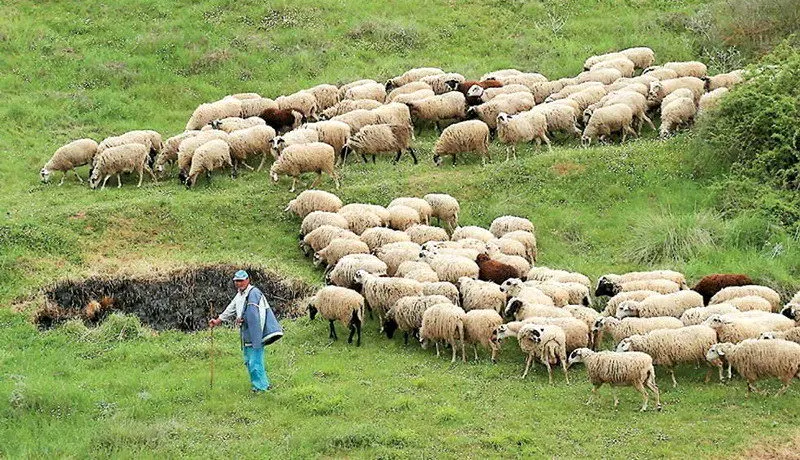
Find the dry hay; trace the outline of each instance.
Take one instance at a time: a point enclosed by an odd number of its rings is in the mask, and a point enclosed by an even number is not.
[[[64,280],[44,289],[45,305],[36,312],[34,320],[39,327],[47,329],[73,318],[80,318],[89,324],[97,324],[114,311],[136,315],[146,325],[156,330],[175,329],[188,332],[206,329],[209,316],[209,307],[213,306],[215,314],[219,314],[228,304],[235,294],[235,288],[231,280],[233,272],[243,268],[250,274],[251,282],[262,290],[276,315],[280,318],[293,318],[302,314],[300,300],[313,292],[311,287],[297,280],[287,280],[274,273],[258,267],[245,267],[229,265],[215,265],[187,268],[146,276],[133,276],[111,277],[96,276],[80,281]]]

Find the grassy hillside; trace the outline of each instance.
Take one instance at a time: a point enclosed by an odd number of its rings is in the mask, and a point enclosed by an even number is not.
[[[33,298],[39,288],[63,277],[148,271],[197,263],[223,262],[260,264],[319,285],[322,276],[295,246],[299,220],[280,213],[291,196],[287,180],[274,186],[264,173],[245,173],[235,181],[220,175],[188,192],[173,179],[137,190],[129,178],[121,190],[92,191],[70,179],[63,187],[39,184],[38,171],[57,147],[78,137],[100,138],[130,129],[155,129],[167,136],[181,131],[194,106],[230,93],[253,91],[272,97],[324,82],[337,83],[367,77],[383,80],[413,66],[432,65],[476,77],[489,70],[508,67],[539,71],[552,78],[578,73],[585,56],[627,46],[651,45],[659,62],[693,58],[694,36],[671,19],[691,16],[702,2],[628,1],[519,2],[515,1],[293,2],[90,2],[4,2],[0,7],[0,81],[0,211],[0,305]],[[610,409],[610,389],[600,404],[582,406],[590,390],[582,369],[572,373],[573,384],[548,387],[541,368],[526,383],[519,380],[522,358],[509,342],[499,364],[452,365],[424,350],[379,338],[371,321],[362,349],[327,343],[324,323],[304,319],[287,323],[288,335],[267,357],[277,390],[251,405],[233,331],[217,333],[217,385],[207,390],[209,342],[205,334],[147,333],[127,340],[115,323],[96,334],[72,327],[39,334],[25,314],[0,310],[0,411],[0,453],[10,457],[47,455],[184,455],[245,454],[257,449],[271,456],[501,456],[535,454],[570,457],[728,456],[752,445],[797,435],[796,388],[779,400],[756,397],[745,402],[743,382],[703,385],[702,370],[682,369],[676,391],[659,372],[666,412],[635,415],[638,397],[624,389],[619,412]],[[421,164],[348,165],[342,172],[342,199],[387,204],[393,197],[443,191],[462,201],[462,224],[486,225],[503,213],[524,215],[536,222],[541,265],[577,270],[591,276],[653,266],[682,270],[692,281],[709,272],[744,271],[786,293],[800,288],[798,236],[787,234],[768,218],[743,216],[725,220],[717,210],[723,193],[709,185],[716,170],[697,166],[690,135],[659,143],[652,132],[624,145],[582,149],[560,138],[552,152],[522,149],[519,161],[505,163],[502,148],[492,145],[493,163],[483,168],[475,157],[456,167],[434,168],[429,153],[436,136],[427,132],[418,137]]]

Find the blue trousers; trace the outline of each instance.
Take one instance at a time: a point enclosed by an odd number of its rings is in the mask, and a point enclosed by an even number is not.
[[[244,353],[244,363],[248,370],[251,383],[253,390],[259,390],[263,391],[268,389],[270,382],[267,376],[264,361],[264,349],[263,347],[256,349],[246,345],[243,349]]]

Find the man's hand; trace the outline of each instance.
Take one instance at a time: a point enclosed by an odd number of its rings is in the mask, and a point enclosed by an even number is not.
[[[221,324],[223,322],[218,318],[213,319],[209,320],[209,326],[213,328]]]
[[[243,318],[238,318],[235,320],[235,324],[238,326],[240,326],[243,322]]]

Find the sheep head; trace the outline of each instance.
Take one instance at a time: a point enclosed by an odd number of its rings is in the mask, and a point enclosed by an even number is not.
[[[569,356],[568,361],[568,367],[571,367],[573,364],[585,362],[586,358],[596,353],[588,348],[578,348],[572,352]]]
[[[46,183],[48,183],[50,179],[51,172],[46,168],[43,168],[40,170],[41,182]]]
[[[639,303],[631,300],[627,300],[620,303],[617,308],[615,315],[617,319],[623,319],[627,317],[634,317],[638,316],[638,307]]]
[[[508,319],[513,319],[519,310],[523,305],[523,301],[515,297],[512,297],[508,302],[505,310],[504,311],[504,316]]]

